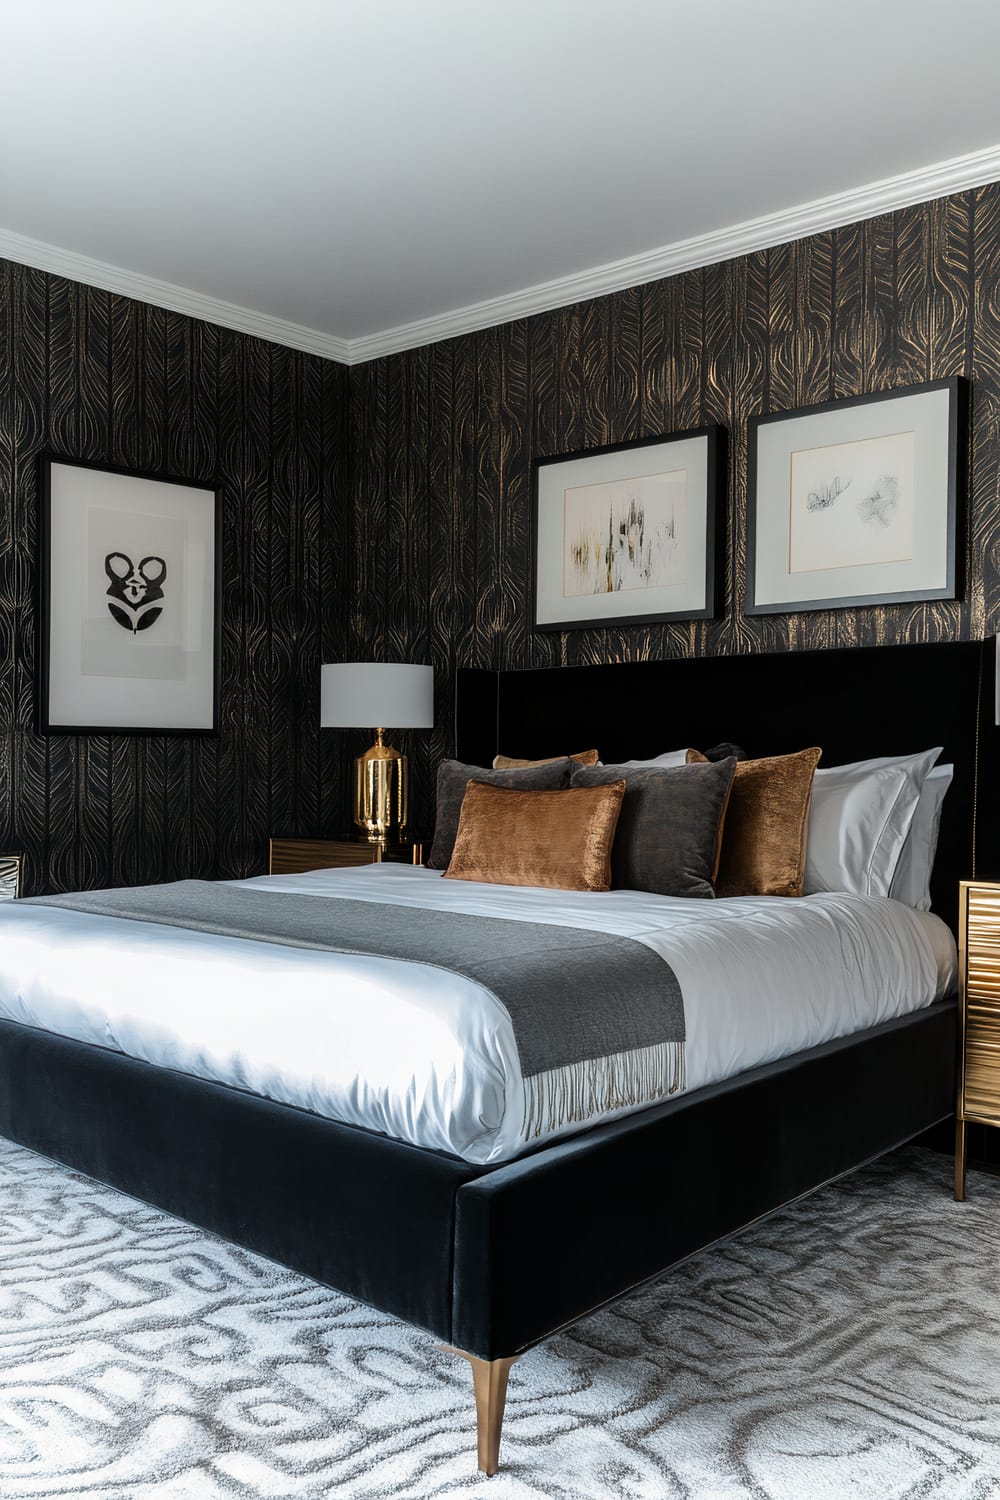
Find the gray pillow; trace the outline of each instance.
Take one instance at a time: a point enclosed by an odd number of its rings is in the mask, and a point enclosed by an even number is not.
[[[458,829],[461,808],[469,780],[524,790],[554,790],[569,786],[573,762],[566,757],[547,764],[531,767],[494,770],[449,760],[441,763],[438,770],[436,817],[434,838],[427,864],[432,869],[446,869],[450,861]]]
[[[625,778],[626,787],[612,853],[612,887],[632,889],[679,897],[713,897],[720,829],[735,771],[736,759],[729,757],[720,761],[667,769],[614,766],[574,768],[572,786],[592,786]]]

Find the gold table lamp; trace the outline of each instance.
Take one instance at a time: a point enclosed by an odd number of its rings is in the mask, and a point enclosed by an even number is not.
[[[433,726],[433,668],[427,664],[349,662],[321,666],[321,727],[354,728],[391,725],[398,728],[429,728]],[[398,842],[406,833],[408,818],[408,758],[384,742],[384,727],[376,727],[376,743],[354,762],[353,816],[358,838],[381,844]]]

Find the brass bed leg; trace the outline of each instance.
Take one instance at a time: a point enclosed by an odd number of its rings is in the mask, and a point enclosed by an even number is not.
[[[509,1372],[518,1356],[507,1357],[489,1361],[449,1346],[439,1346],[443,1351],[466,1359],[472,1368],[477,1415],[478,1469],[489,1477],[495,1475],[499,1467],[499,1452]]]
[[[966,1156],[967,1122],[963,1119],[958,1119],[956,1126],[954,1191],[955,1200],[961,1202],[965,1200]]]

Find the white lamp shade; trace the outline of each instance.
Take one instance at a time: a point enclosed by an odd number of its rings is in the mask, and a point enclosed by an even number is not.
[[[431,665],[352,662],[322,665],[320,727],[349,728],[433,728],[433,669]]]

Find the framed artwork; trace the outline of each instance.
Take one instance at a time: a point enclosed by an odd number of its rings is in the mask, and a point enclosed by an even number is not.
[[[538,460],[533,465],[533,565],[534,627],[539,630],[564,630],[712,617],[716,610],[718,537],[725,433],[721,427],[709,427]]]
[[[215,487],[50,456],[42,459],[41,498],[40,642],[38,707],[39,733],[209,734],[217,732],[219,708],[219,586],[221,501]]]
[[[750,419],[747,615],[957,597],[957,538],[964,459],[967,389],[965,381],[955,378]]]

